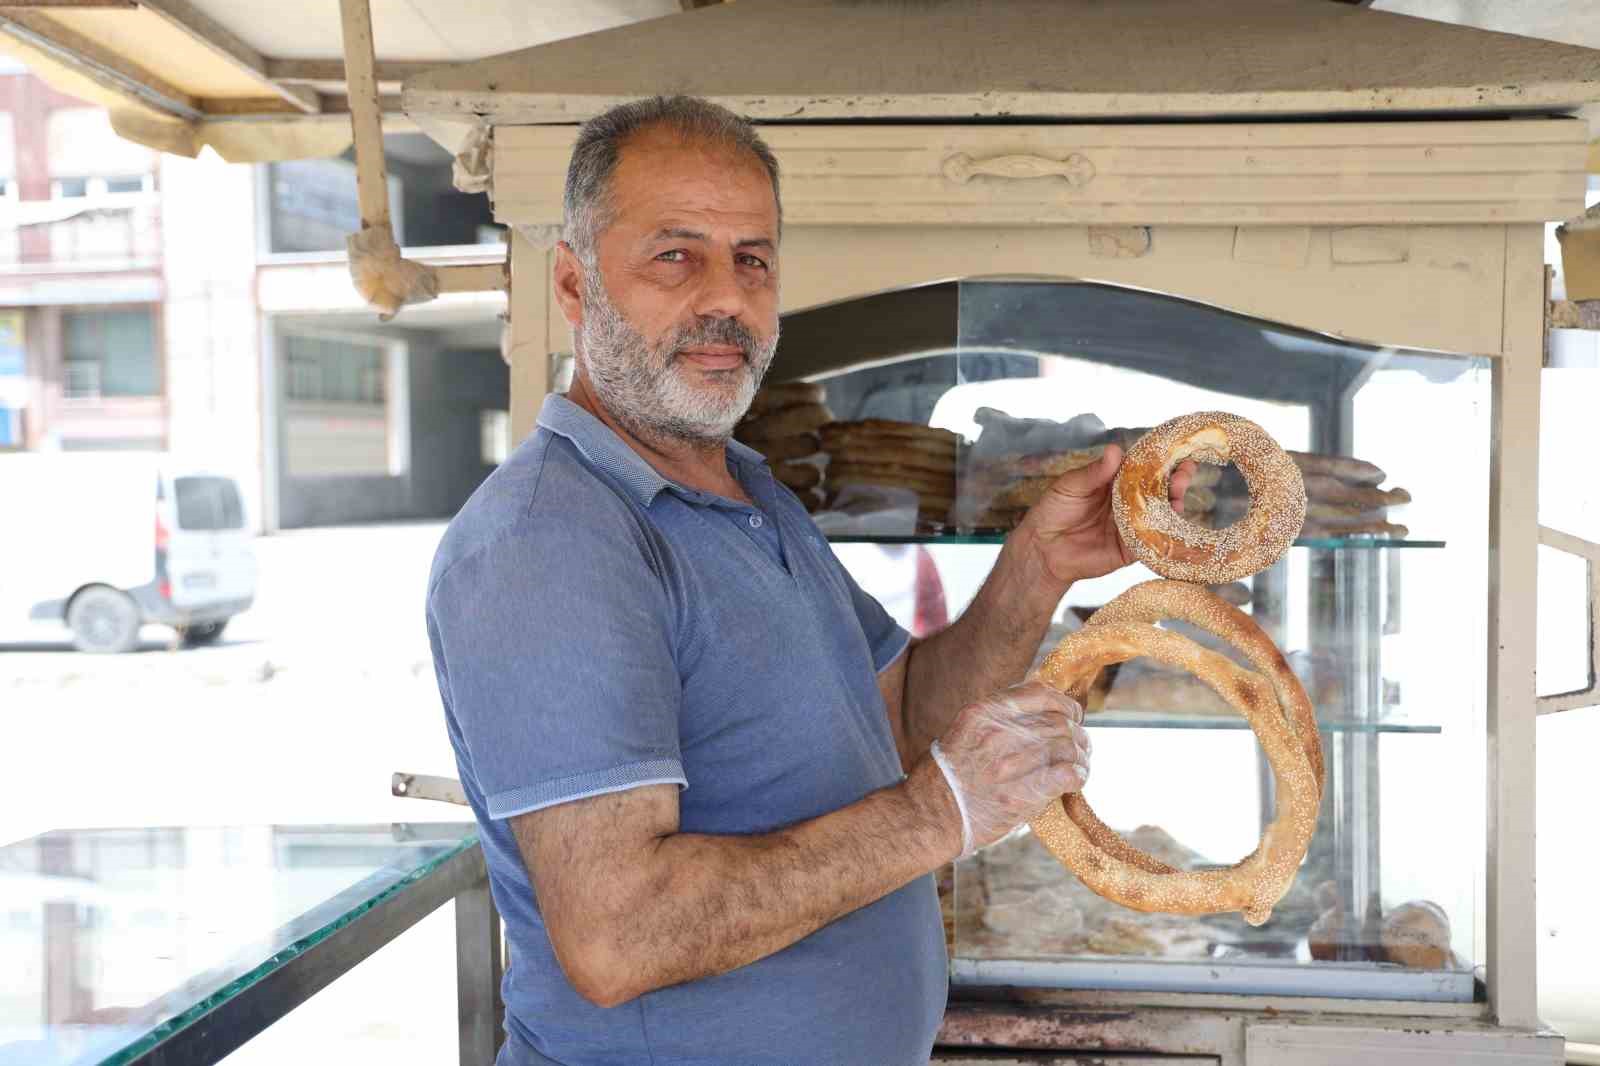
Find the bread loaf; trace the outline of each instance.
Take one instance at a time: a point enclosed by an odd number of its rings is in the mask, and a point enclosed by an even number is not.
[[[1301,452],[1288,452],[1289,456],[1300,469],[1303,475],[1323,475],[1356,485],[1373,486],[1381,484],[1388,477],[1383,470],[1371,463],[1351,457]]]
[[[778,463],[773,468],[774,475],[778,481],[796,492],[813,488],[819,485],[822,479],[822,471],[817,465],[810,463]]]
[[[1374,510],[1403,505],[1411,501],[1411,494],[1404,489],[1398,488],[1386,490],[1364,485],[1354,485],[1326,475],[1309,475],[1304,478],[1308,498],[1314,503],[1349,505],[1361,510]]]
[[[822,405],[825,400],[825,388],[821,383],[794,382],[769,384],[756,392],[747,417],[757,417],[791,407]]]
[[[741,441],[765,457],[769,463],[776,463],[818,455],[820,439],[816,433],[804,433],[796,435],[768,440]]]
[[[1422,969],[1445,969],[1452,960],[1450,928],[1448,918],[1442,908],[1430,901],[1418,900],[1400,905],[1386,914],[1381,927],[1380,940],[1384,956],[1390,961],[1408,967]]]
[[[773,440],[813,432],[833,421],[833,414],[824,404],[807,404],[786,408],[745,421],[737,427],[735,435],[737,439],[746,442]]]

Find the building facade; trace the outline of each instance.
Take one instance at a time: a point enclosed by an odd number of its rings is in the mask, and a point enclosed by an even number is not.
[[[462,294],[380,325],[350,286],[343,252],[345,236],[359,228],[354,164],[346,157],[249,166],[227,164],[207,151],[195,160],[161,155],[117,138],[105,112],[59,93],[19,66],[0,66],[0,450],[147,450],[176,452],[241,479],[258,528],[443,517],[452,513],[506,451],[508,392],[498,343],[501,294]],[[419,134],[389,137],[393,212],[408,253],[445,262],[489,258],[505,254],[485,198],[462,195],[450,184],[450,157]]]

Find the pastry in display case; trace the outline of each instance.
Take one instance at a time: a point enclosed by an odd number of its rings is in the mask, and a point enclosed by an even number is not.
[[[1183,574],[1185,584],[1261,633],[1313,710],[1325,785],[1292,797],[1235,701],[1172,656],[1124,655],[1075,680],[1095,744],[1095,775],[1084,794],[1106,828],[1157,869],[1213,884],[1229,866],[1278,846],[1282,814],[1298,811],[1306,852],[1267,913],[1175,913],[1130,908],[1097,895],[1026,826],[938,876],[954,984],[1253,993],[1293,987],[1308,995],[1466,1002],[1476,996],[1481,944],[1473,920],[1482,874],[1471,817],[1457,818],[1447,833],[1432,829],[1444,796],[1416,786],[1442,761],[1468,760],[1482,727],[1484,595],[1461,595],[1460,582],[1482,580],[1487,508],[1485,449],[1473,446],[1442,464],[1405,430],[1407,413],[1422,405],[1454,441],[1487,441],[1490,378],[1484,358],[1378,348],[1290,329],[1156,293],[1034,279],[968,281],[936,286],[954,306],[955,335],[940,349],[919,335],[915,352],[873,352],[862,364],[896,363],[909,418],[878,419],[863,398],[890,405],[822,355],[779,348],[774,379],[791,363],[808,369],[806,403],[826,404],[834,420],[816,425],[823,504],[818,523],[835,539],[926,544],[949,588],[952,615],[970,599],[1006,537],[1061,475],[1103,460],[1106,449],[1156,448],[1158,484],[1175,465],[1151,431],[1188,412],[1236,414],[1283,448],[1274,476],[1299,488],[1294,505],[1257,518],[1276,537],[1274,550],[1240,567],[1204,566]],[[1199,464],[1167,522],[1205,531],[1210,548],[1238,539],[1263,471],[1234,457]],[[1036,672],[1061,641],[1080,639],[1106,607],[1154,574],[1138,566],[1070,589],[1033,659]],[[1236,677],[1262,664],[1189,619],[1148,618],[1160,646],[1181,637],[1223,676]],[[914,527],[829,526],[830,509],[875,489],[917,515]],[[1006,367],[1004,375],[962,371],[966,360]],[[792,335],[826,334],[820,319]]]
[[[942,529],[947,523],[954,498],[960,438],[954,433],[940,428],[883,419],[864,419],[830,423],[820,428],[825,465],[825,494],[829,503],[835,503],[853,488],[858,493],[881,489],[908,491],[915,495],[919,530]]]
[[[768,461],[777,480],[795,493],[811,512],[821,509],[824,500],[821,488],[822,472],[819,427],[832,421],[832,414],[825,402],[825,386],[804,382],[770,385],[758,390],[745,417],[735,429],[735,439],[761,453]]]

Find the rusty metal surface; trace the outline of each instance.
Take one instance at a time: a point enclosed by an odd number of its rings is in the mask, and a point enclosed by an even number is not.
[[[1220,1061],[1214,1056],[1180,1056],[1110,1053],[1059,1054],[1047,1052],[935,1051],[930,1061],[937,1066],[1215,1066]]]
[[[955,1002],[949,1005],[935,1046],[1082,1051],[1135,1051],[1216,1055],[1222,1050],[1218,1043],[1232,1043],[1226,1030],[1242,1031],[1242,1023],[1223,1014],[1200,1016],[1192,1012],[1123,1009],[1087,1010],[1021,1004]]]

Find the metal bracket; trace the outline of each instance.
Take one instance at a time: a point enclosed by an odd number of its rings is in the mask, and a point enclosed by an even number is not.
[[[458,779],[440,776],[394,772],[391,779],[391,794],[397,797],[437,801],[466,806],[468,801]]]
[[[1588,641],[1590,652],[1587,683],[1584,688],[1566,693],[1537,697],[1537,713],[1542,715],[1592,706],[1600,703],[1600,641],[1597,641],[1596,604],[1600,597],[1600,545],[1541,525],[1539,532],[1540,544],[1585,559],[1588,584],[1587,607]]]

